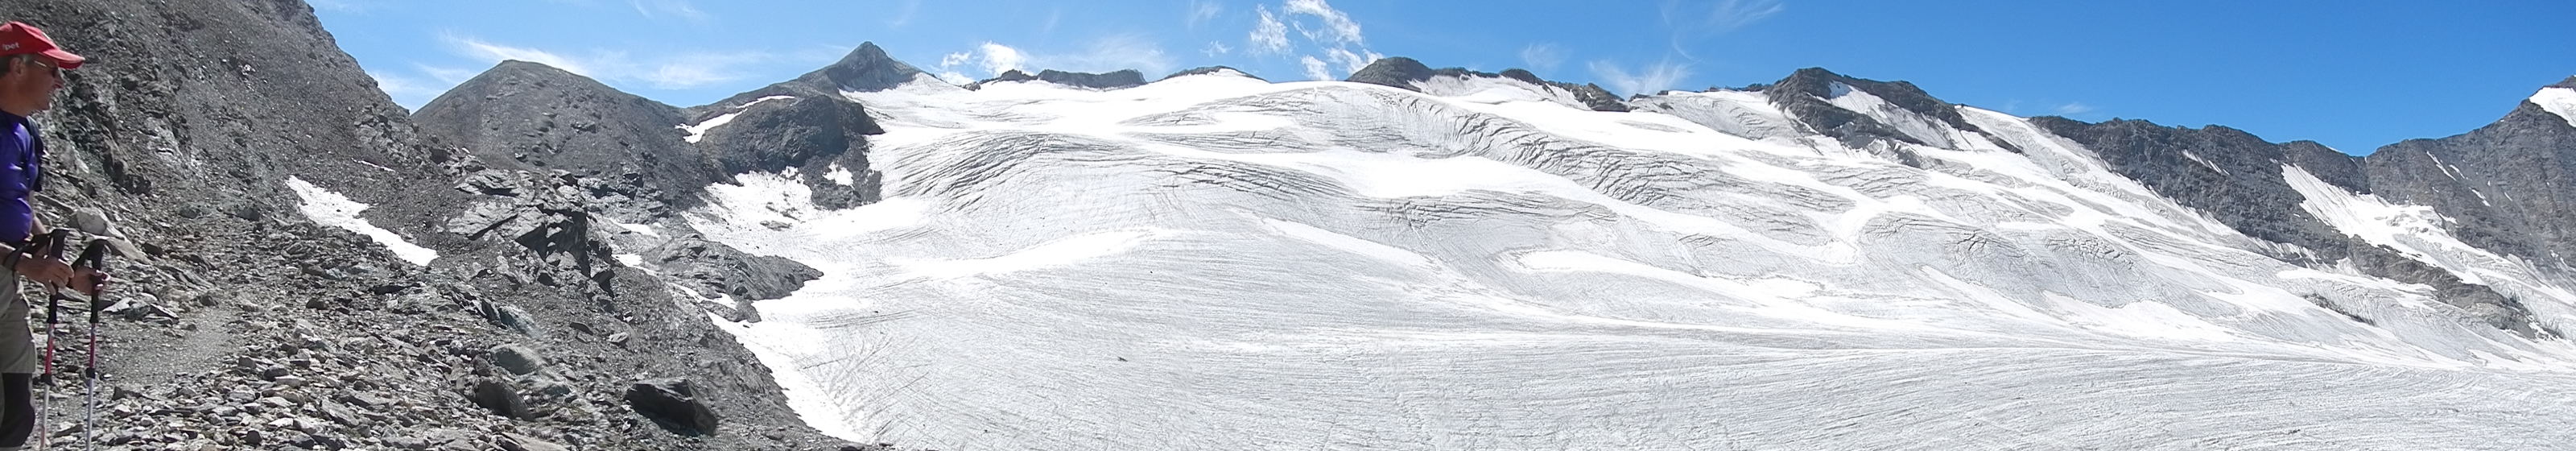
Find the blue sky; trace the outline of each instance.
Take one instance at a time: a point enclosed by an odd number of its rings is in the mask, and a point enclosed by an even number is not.
[[[2024,115],[2062,115],[2095,122],[2121,116],[2171,125],[2223,124],[2279,141],[2312,139],[2354,154],[2403,139],[2452,135],[2492,122],[2540,87],[2576,73],[2576,3],[2563,0],[2455,2],[2309,1],[2167,1],[2163,2],[1720,0],[1561,1],[1229,0],[1065,1],[451,0],[311,0],[326,27],[399,103],[414,108],[504,58],[544,62],[592,77],[620,89],[680,107],[706,103],[820,68],[867,40],[932,73],[975,80],[1008,68],[1100,71],[1135,67],[1153,78],[1191,67],[1226,64],[1277,81],[1343,77],[1375,56],[1410,56],[1435,67],[1527,68],[1549,79],[1597,83],[1620,94],[1767,83],[1803,67],[1819,66],[1862,78],[1911,81],[1944,100]]]

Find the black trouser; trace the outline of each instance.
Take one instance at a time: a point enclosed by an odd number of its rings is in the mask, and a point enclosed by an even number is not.
[[[32,393],[32,383],[34,374],[16,373],[0,374],[0,448],[19,447],[26,445],[35,428],[35,408]]]

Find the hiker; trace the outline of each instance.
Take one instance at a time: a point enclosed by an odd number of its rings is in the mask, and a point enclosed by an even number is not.
[[[36,426],[32,387],[34,377],[41,371],[31,329],[26,323],[33,306],[21,295],[19,275],[52,286],[68,287],[95,297],[104,275],[79,271],[59,260],[26,257],[22,248],[40,228],[28,197],[41,186],[40,160],[45,150],[40,135],[28,117],[51,106],[53,93],[64,85],[62,70],[78,68],[86,59],[61,49],[44,32],[30,25],[14,21],[0,25],[0,242],[13,244],[1,259],[17,276],[0,276],[0,451],[15,451],[24,448]]]

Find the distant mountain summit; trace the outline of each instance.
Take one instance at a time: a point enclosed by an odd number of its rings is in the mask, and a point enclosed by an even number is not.
[[[1457,95],[1483,89],[1479,80],[1506,80],[1527,85],[1527,89],[1547,99],[1573,107],[1601,111],[1622,112],[1630,110],[1629,106],[1599,86],[1591,84],[1576,84],[1544,80],[1524,69],[1508,69],[1501,73],[1488,73],[1459,68],[1433,69],[1413,58],[1397,56],[1378,59],[1350,75],[1344,81],[1373,84],[1439,95]]]
[[[1168,79],[1185,76],[1215,74],[1232,74],[1259,80],[1268,81],[1267,79],[1247,73],[1233,67],[1221,66],[1207,66],[1183,70],[1166,76],[1161,79]]]
[[[1919,122],[1932,121],[1951,130],[1982,134],[1980,129],[1966,122],[1953,105],[1932,96],[1908,81],[1883,82],[1846,76],[1824,69],[1812,67],[1798,70],[1763,90],[1782,109],[1819,132],[1854,145],[1863,145],[1869,141],[1883,139],[1950,148],[1957,137],[1945,136]],[[1882,108],[1890,108],[1912,114],[1887,116],[1860,114]],[[1855,92],[1866,94],[1867,99],[1850,96]],[[1878,117],[1890,117],[1887,122]]]
[[[798,86],[824,90],[836,94],[840,91],[878,91],[892,88],[926,75],[923,71],[889,56],[873,42],[863,42],[860,46],[831,65],[804,75],[790,82]]]
[[[1013,68],[995,77],[967,85],[966,89],[975,90],[993,83],[1028,81],[1039,81],[1062,85],[1104,90],[1128,88],[1145,85],[1141,72],[1131,69],[1100,73],[1071,72],[1048,69],[1033,75]]]
[[[503,62],[449,90],[414,113],[414,119],[426,132],[455,139],[459,144],[497,167],[530,170],[562,169],[581,176],[624,180],[647,188],[627,220],[675,211],[696,205],[696,189],[719,179],[711,158],[682,141],[683,133],[674,127],[684,122],[683,110],[623,92],[586,77],[539,63],[512,60]]]

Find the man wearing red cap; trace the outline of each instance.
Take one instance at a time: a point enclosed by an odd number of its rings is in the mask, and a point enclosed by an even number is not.
[[[40,134],[28,117],[51,106],[53,94],[64,85],[62,70],[78,68],[86,59],[61,49],[41,30],[20,22],[0,23],[0,243],[10,243],[0,261],[18,275],[96,295],[98,276],[76,275],[74,269],[60,261],[42,258],[23,258],[20,250],[38,227],[28,197],[41,186],[40,162],[45,149]],[[23,448],[35,427],[31,382],[40,369],[32,332],[23,322],[29,318],[32,306],[20,296],[19,277],[0,276],[0,451],[15,451]]]

